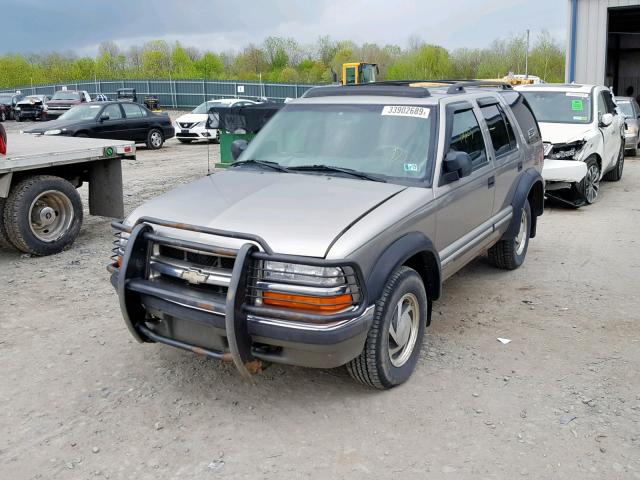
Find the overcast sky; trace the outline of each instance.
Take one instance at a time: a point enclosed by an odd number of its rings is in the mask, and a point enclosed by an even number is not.
[[[38,53],[71,50],[81,54],[94,55],[100,42],[111,40],[124,47],[154,39],[177,40],[185,45],[218,51],[237,50],[250,43],[260,43],[269,35],[292,37],[302,43],[311,43],[321,35],[329,35],[335,39],[350,39],[358,42],[394,43],[404,47],[410,35],[418,35],[427,42],[439,44],[448,48],[487,46],[493,39],[520,33],[529,28],[534,36],[544,28],[564,44],[566,35],[567,0],[290,0],[189,0],[153,2],[138,0],[0,0],[1,33],[0,52]]]

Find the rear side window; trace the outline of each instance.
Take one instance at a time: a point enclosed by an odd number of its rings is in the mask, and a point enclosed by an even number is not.
[[[485,146],[482,134],[476,117],[473,110],[456,111],[453,115],[452,124],[452,131],[450,141],[450,149],[468,153],[471,158],[474,170],[487,162]]]
[[[514,90],[510,92],[504,92],[502,95],[511,109],[524,136],[528,144],[535,144],[541,140],[541,136],[537,122],[537,121],[530,107],[522,95]]]
[[[122,106],[125,112],[126,118],[140,118],[145,116],[145,113],[140,106],[130,103],[123,103]]]
[[[502,109],[498,104],[493,104],[481,108],[482,113],[488,127],[493,147],[497,157],[507,153],[515,149],[517,145],[512,127]]]

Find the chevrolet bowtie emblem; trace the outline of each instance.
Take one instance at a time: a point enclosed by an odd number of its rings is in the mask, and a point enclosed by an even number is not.
[[[193,269],[182,272],[182,278],[191,284],[198,284],[206,282],[208,276],[200,271]]]

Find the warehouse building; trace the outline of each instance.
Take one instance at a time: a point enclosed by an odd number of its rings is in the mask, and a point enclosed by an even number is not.
[[[640,94],[640,0],[568,0],[569,14],[568,40],[565,72],[567,82],[602,84],[613,87],[614,93],[620,95],[627,94],[629,87],[633,88],[634,96]]]

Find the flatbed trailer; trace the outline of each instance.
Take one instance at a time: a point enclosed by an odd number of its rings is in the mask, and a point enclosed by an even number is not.
[[[134,142],[116,140],[20,134],[9,134],[7,145],[7,157],[0,156],[0,246],[15,248],[23,252],[35,255],[47,255],[57,253],[73,243],[80,230],[83,214],[82,202],[77,190],[86,181],[89,186],[89,211],[91,215],[119,218],[124,217],[124,208],[121,161],[125,159],[135,159],[136,149]]]

